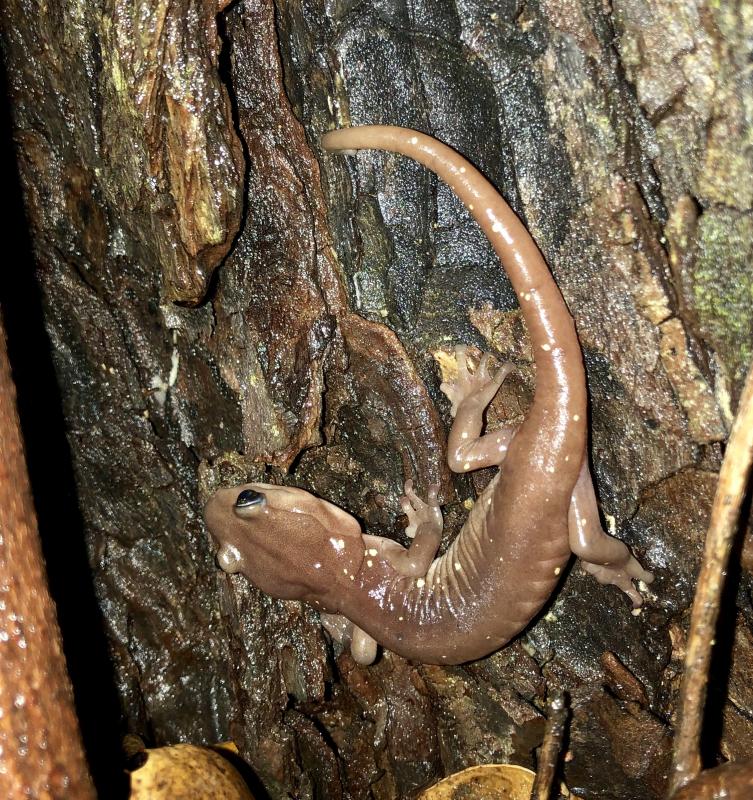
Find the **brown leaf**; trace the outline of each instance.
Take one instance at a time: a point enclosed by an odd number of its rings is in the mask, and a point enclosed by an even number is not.
[[[211,749],[188,744],[180,744],[172,746],[146,750],[147,759],[143,766],[131,773],[131,800],[159,800],[163,798],[177,800],[253,800],[253,796],[239,773],[223,756]]]

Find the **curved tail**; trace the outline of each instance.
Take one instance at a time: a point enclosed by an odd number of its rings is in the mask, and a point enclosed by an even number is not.
[[[547,463],[545,470],[558,469],[557,480],[573,488],[581,462],[563,464],[559,452],[572,450],[572,436],[585,443],[586,400],[584,371],[580,347],[571,315],[540,251],[525,227],[495,188],[473,165],[451,148],[429,136],[407,128],[377,125],[345,128],[326,133],[320,140],[324,150],[354,152],[359,149],[381,149],[406,155],[423,164],[446,182],[468,209],[488,238],[499,258],[517,295],[530,336],[537,371],[536,392],[532,408],[516,439],[526,440],[526,428],[549,428],[552,461]]]

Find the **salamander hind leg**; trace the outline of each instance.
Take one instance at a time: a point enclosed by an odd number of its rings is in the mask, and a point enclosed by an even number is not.
[[[643,569],[627,548],[623,545],[628,557],[628,562],[624,568],[619,568],[613,565],[603,565],[591,563],[581,558],[582,568],[590,574],[602,585],[614,585],[626,594],[632,602],[634,608],[640,608],[643,604],[643,597],[633,584],[633,579],[641,580],[645,583],[650,583],[653,579],[653,575]],[[612,541],[623,544],[616,539]]]
[[[489,354],[483,354],[474,372],[468,369],[466,346],[458,345],[455,350],[458,372],[454,380],[442,383],[440,388],[451,402],[451,412],[454,420],[448,439],[448,464],[453,472],[466,472],[500,464],[505,458],[509,444],[515,432],[515,427],[509,426],[481,436],[484,411],[496,394],[504,380],[515,366],[506,362],[493,377],[488,370]]]
[[[492,400],[506,377],[514,368],[513,363],[505,363],[494,376],[490,375],[488,369],[490,353],[484,353],[479,361],[475,371],[471,372],[468,365],[467,350],[466,345],[456,345],[455,352],[458,374],[452,381],[442,383],[440,389],[448,398],[452,404],[451,413],[454,418],[463,404],[472,404],[479,407],[483,410]]]
[[[600,584],[614,585],[626,594],[636,609],[643,604],[643,598],[633,584],[633,580],[638,580],[647,584],[653,582],[653,574],[642,567],[624,543],[604,532],[601,525],[592,480],[585,458],[573,493],[569,513],[569,541],[572,552],[581,559],[584,570],[594,576]]]

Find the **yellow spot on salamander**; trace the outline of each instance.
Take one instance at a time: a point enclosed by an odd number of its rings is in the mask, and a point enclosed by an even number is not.
[[[422,588],[425,584],[425,579],[423,578],[418,578],[416,581],[416,585],[418,588]]]

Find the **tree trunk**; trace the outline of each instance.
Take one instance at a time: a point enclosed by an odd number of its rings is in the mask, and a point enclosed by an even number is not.
[[[328,5],[242,0],[223,9],[198,1],[84,4],[6,1],[2,24],[14,134],[44,320],[60,393],[44,392],[51,414],[24,412],[33,479],[42,506],[54,465],[57,502],[40,512],[40,525],[92,772],[104,797],[117,768],[116,733],[134,731],[151,743],[235,741],[271,798],[403,798],[446,773],[477,763],[505,760],[533,767],[547,691],[566,690],[573,708],[564,780],[576,796],[628,800],[663,796],[689,607],[724,441],[753,347],[753,162],[749,57],[753,18],[747,4],[644,0]],[[536,381],[514,295],[489,245],[449,189],[412,161],[372,151],[350,158],[323,154],[317,140],[328,128],[367,123],[399,124],[431,133],[469,158],[499,187],[541,247],[576,321],[589,378],[591,461],[604,519],[657,576],[641,615],[633,616],[623,595],[572,568],[546,610],[517,641],[484,660],[456,668],[425,667],[385,653],[373,667],[359,667],[328,642],[311,608],[272,599],[218,570],[200,510],[215,487],[257,478],[302,486],[352,512],[368,531],[404,540],[398,501],[404,479],[443,485],[447,545],[488,475],[451,478],[442,458],[450,407],[439,389],[442,353],[463,342],[519,363],[489,415],[490,423],[521,418]],[[736,615],[729,613],[712,690],[721,693],[708,721],[709,749],[731,759],[753,755],[753,645],[750,572],[742,570]],[[20,342],[37,330],[29,265],[19,263],[5,288],[22,398],[44,384],[21,352]],[[77,508],[63,491],[72,474]],[[66,596],[73,574],[79,599]]]

